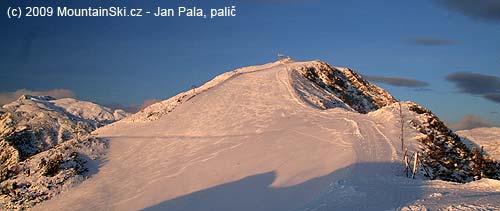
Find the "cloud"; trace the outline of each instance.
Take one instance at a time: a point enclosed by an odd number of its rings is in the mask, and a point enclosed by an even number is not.
[[[126,105],[117,103],[106,104],[105,106],[110,108],[113,109],[121,109],[127,112],[131,113],[135,113],[153,104],[161,101],[162,100],[154,99],[147,99],[141,104],[130,104]]]
[[[500,21],[500,1],[496,0],[434,0],[439,4],[452,11],[458,12],[464,15],[478,20],[491,21]]]
[[[412,79],[393,77],[373,76],[364,76],[370,81],[372,81],[386,84],[395,86],[404,87],[418,88],[425,87],[429,86],[429,83],[422,81]]]
[[[479,95],[486,99],[496,103],[500,103],[500,78],[495,76],[479,74],[479,73],[458,72],[447,75],[445,78],[447,80],[454,83],[456,87],[461,91],[459,92],[475,95]]]
[[[446,76],[446,80],[456,83],[454,84],[459,88],[461,92],[473,94],[479,94],[492,93],[500,91],[500,79],[495,76],[485,75],[477,73],[460,72],[456,72]]]
[[[452,45],[456,44],[456,42],[452,40],[448,39],[444,39],[428,37],[418,37],[408,41],[411,43],[416,45],[427,46],[437,46]]]
[[[491,101],[498,103],[500,103],[500,93],[488,93],[484,95],[483,96],[483,97]]]
[[[66,89],[56,89],[44,91],[35,91],[24,89],[19,89],[13,92],[1,92],[0,95],[0,105],[4,105],[14,101],[23,95],[45,96],[51,96],[55,98],[74,98],[75,96],[74,92],[70,90]]]
[[[419,87],[421,88],[417,88],[413,89],[413,91],[418,92],[435,92],[435,90],[429,88],[423,87]]]
[[[449,125],[449,127],[455,131],[462,130],[467,130],[475,128],[484,127],[492,127],[492,125],[487,121],[478,116],[470,114],[465,116],[464,117],[454,124]]]

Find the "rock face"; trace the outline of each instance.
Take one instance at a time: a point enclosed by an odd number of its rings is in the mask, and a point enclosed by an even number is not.
[[[80,101],[68,98],[58,100],[49,96],[33,96],[25,95],[13,102],[3,106],[0,118],[0,186],[2,191],[0,199],[5,202],[7,208],[12,209],[25,208],[55,194],[42,191],[44,189],[60,189],[68,180],[73,179],[77,175],[83,175],[87,170],[84,164],[92,157],[97,158],[97,154],[102,153],[105,145],[104,140],[92,138],[88,135],[95,129],[126,117],[128,114],[121,110],[112,111],[111,109],[89,102]],[[89,147],[99,149],[91,154],[84,153]],[[56,184],[52,184],[53,180],[57,180]]]
[[[340,101],[344,103],[359,113],[367,113],[378,109],[382,107],[396,102],[396,100],[393,96],[383,89],[375,85],[370,83],[364,79],[358,74],[349,68],[335,67],[323,62],[316,61],[298,69],[299,73],[327,92],[335,96],[339,100],[336,102],[323,103],[322,107],[326,109],[328,108],[337,107]]]

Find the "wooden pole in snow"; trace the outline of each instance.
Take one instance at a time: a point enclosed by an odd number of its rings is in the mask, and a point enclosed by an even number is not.
[[[400,127],[401,131],[400,135],[401,143],[401,150],[403,150],[404,146],[404,134],[403,132],[404,128],[404,124],[402,110],[401,104],[402,103],[398,102],[399,108],[399,113],[400,117],[401,129]]]
[[[410,177],[410,166],[411,160],[407,158],[409,157],[406,155],[405,156],[405,169],[406,177]]]
[[[415,155],[413,168],[412,179],[416,178],[415,177],[416,172],[417,170],[418,156],[418,152],[415,152]]]
[[[408,176],[408,167],[407,162],[408,164],[407,159],[407,150],[405,150],[405,152],[403,156],[403,163],[405,163],[405,171],[404,171],[407,178]]]

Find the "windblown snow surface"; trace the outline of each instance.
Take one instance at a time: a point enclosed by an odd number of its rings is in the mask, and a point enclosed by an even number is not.
[[[109,152],[98,172],[81,184],[38,206],[35,210],[207,210],[249,210],[413,210],[500,210],[500,181],[486,179],[464,184],[436,180],[431,181],[419,176],[415,179],[403,177],[402,155],[398,118],[399,107],[393,104],[365,114],[359,113],[347,105],[322,110],[320,105],[334,104],[339,101],[297,73],[299,69],[320,64],[316,62],[273,62],[272,63],[239,69],[223,74],[199,88],[182,93],[163,102],[153,105],[126,119],[99,129],[95,133],[110,140]],[[405,126],[405,148],[416,149],[418,132]],[[404,117],[409,120],[417,114],[408,110],[406,103],[402,103]],[[315,104],[319,100],[324,103]]]

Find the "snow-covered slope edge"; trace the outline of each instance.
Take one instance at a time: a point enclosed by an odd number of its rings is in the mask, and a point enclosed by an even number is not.
[[[489,156],[496,160],[500,160],[500,128],[496,127],[489,128],[476,128],[469,130],[463,130],[455,132],[464,139],[465,143],[468,147],[472,149],[474,147],[481,148],[481,146],[484,150],[485,155]]]
[[[92,131],[99,127],[121,119],[129,115],[121,110],[113,110],[93,103],[67,98],[58,100],[49,96],[33,96],[25,95],[13,102],[2,107],[4,112],[0,117],[0,200],[2,209],[21,209],[28,208],[55,195],[65,188],[85,178],[89,172],[89,162],[94,161],[102,155],[106,146],[106,140],[88,136]]]

